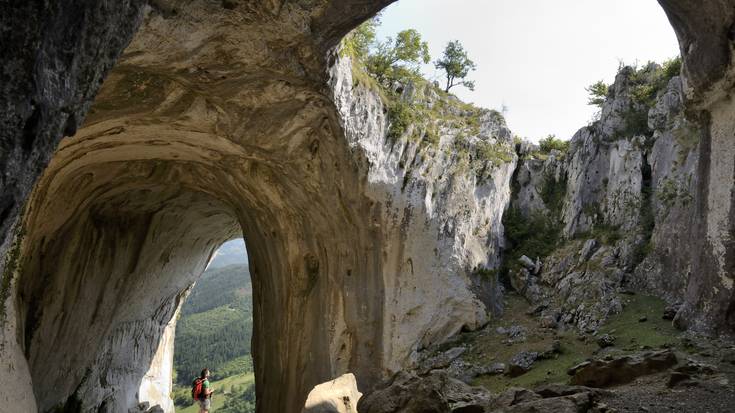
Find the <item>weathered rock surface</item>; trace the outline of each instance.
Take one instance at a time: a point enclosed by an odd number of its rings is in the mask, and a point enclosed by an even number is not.
[[[732,60],[731,36],[727,35],[732,25],[734,10],[732,1],[707,1],[696,5],[684,0],[659,0],[678,35],[683,62],[683,88],[688,112],[695,114],[705,128],[699,136],[699,159],[697,165],[698,178],[694,195],[694,217],[688,234],[692,241],[691,275],[688,280],[683,304],[676,321],[680,326],[709,331],[732,331],[735,327],[735,244],[731,242],[735,226],[735,140],[731,135],[735,127],[735,104],[727,97],[733,88],[735,66]]]
[[[508,129],[499,115],[459,110],[453,118],[476,116],[477,128],[468,131],[449,125],[440,127],[437,146],[418,145],[408,133],[393,142],[385,138],[390,124],[377,91],[354,86],[349,61],[339,63],[327,74],[329,39],[319,38],[318,20],[348,4],[327,2],[309,11],[290,3],[229,8],[201,0],[185,6],[164,2],[146,12],[143,25],[102,88],[84,126],[72,138],[62,141],[27,204],[18,256],[19,345],[28,362],[39,410],[78,405],[81,410],[123,411],[144,402],[170,412],[172,340],[166,338],[176,309],[216,246],[243,231],[248,242],[255,296],[254,350],[258,401],[270,411],[300,410],[308,388],[350,370],[367,387],[413,361],[414,351],[441,341],[463,329],[484,325],[498,293],[496,281],[472,275],[472,268],[497,266],[502,233],[501,216],[509,197],[509,183],[514,165]],[[475,158],[475,146],[503,144],[510,154],[507,163]],[[341,24],[379,9],[378,1],[323,24]],[[409,103],[441,98],[420,90],[407,88],[402,99]],[[67,372],[65,376],[46,374],[50,370]],[[88,348],[84,353],[64,349]]]
[[[537,352],[529,352],[525,351],[515,355],[510,361],[508,368],[508,374],[512,377],[519,376],[531,370],[534,362],[538,359],[539,355]]]
[[[14,275],[16,290],[4,289],[3,305],[12,321],[4,324],[2,359],[17,363],[0,393],[28,411],[64,408],[81,411],[122,412],[143,403],[170,411],[172,340],[166,339],[170,323],[186,291],[204,267],[210,254],[223,240],[247,233],[256,293],[254,351],[261,411],[299,411],[312,386],[352,369],[366,382],[382,378],[383,334],[382,224],[365,217],[379,216],[382,207],[369,200],[342,132],[327,82],[330,51],[347,31],[388,3],[388,1],[296,3],[271,1],[225,8],[218,2],[129,2],[75,2],[52,8],[31,2],[25,7],[3,6],[1,30],[19,41],[12,47],[2,47],[3,62],[16,62],[3,73],[3,141],[2,220],[3,252],[15,241],[12,260],[4,260],[3,285],[10,285]],[[115,62],[146,12],[142,27],[105,83],[83,127],[84,115],[107,69]],[[13,241],[8,228],[25,205],[25,215]],[[57,146],[63,133],[72,136]],[[35,182],[33,199],[25,200]]]
[[[445,372],[437,371],[426,376],[420,377],[405,373],[400,373],[384,388],[377,390],[361,399],[357,409],[362,413],[387,413],[470,412],[483,412],[490,405],[493,398],[486,390],[471,387],[460,381],[450,378]]]
[[[611,357],[584,362],[570,369],[571,384],[592,387],[603,387],[628,383],[632,381],[638,377],[663,371],[672,367],[678,363],[678,359],[675,353],[670,350],[643,353],[638,355]]]
[[[357,405],[362,395],[358,390],[354,374],[348,373],[328,382],[316,386],[311,391],[308,396],[302,413],[357,413]]]
[[[487,322],[487,313],[500,313],[500,292],[495,278],[485,279],[472,274],[474,268],[493,268],[499,265],[503,229],[502,216],[510,197],[510,181],[516,162],[511,147],[511,133],[497,112],[482,110],[472,112],[458,107],[453,97],[440,97],[429,83],[406,85],[399,100],[409,105],[435,108],[432,116],[463,119],[474,126],[431,119],[436,125],[411,125],[397,138],[389,138],[390,119],[387,108],[377,91],[361,85],[353,79],[349,59],[338,62],[332,80],[337,105],[348,142],[354,154],[364,157],[358,165],[367,178],[366,194],[382,207],[380,219],[385,248],[385,268],[390,274],[385,282],[386,314],[392,314],[385,322],[384,340],[390,338],[391,345],[385,349],[389,370],[396,371],[415,359],[416,351],[446,339],[463,328],[476,329]],[[480,150],[483,146],[507,152],[508,161],[481,157]]]
[[[622,306],[617,294],[621,288],[634,286],[674,302],[682,300],[691,272],[693,241],[687,234],[693,224],[694,211],[692,201],[698,179],[696,168],[698,158],[696,149],[700,128],[685,117],[681,79],[676,76],[661,86],[660,69],[651,65],[640,69],[624,68],[618,74],[602,107],[599,120],[577,132],[565,157],[556,152],[547,158],[535,158],[533,146],[527,148],[515,179],[512,206],[528,217],[540,214],[550,217],[549,226],[558,217],[562,224],[561,241],[554,252],[543,260],[542,270],[536,272],[530,259],[523,260],[523,268],[509,275],[512,287],[534,304],[546,304],[562,324],[571,324],[583,331],[594,332],[610,315],[620,312]],[[652,103],[641,103],[640,87],[660,87]],[[554,318],[544,317],[547,325],[554,326]]]
[[[361,413],[471,413],[508,412],[559,412],[566,413],[603,412],[597,402],[604,391],[581,386],[570,386],[554,385],[532,390],[521,388],[511,388],[497,395],[492,395],[485,390],[471,387],[447,377],[444,372],[435,372],[428,376],[418,377],[400,373],[388,386],[369,395],[362,399],[359,408]]]

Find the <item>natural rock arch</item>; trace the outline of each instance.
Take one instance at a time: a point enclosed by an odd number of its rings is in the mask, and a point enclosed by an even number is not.
[[[46,411],[61,404],[105,411],[122,411],[142,400],[165,403],[168,398],[172,347],[159,346],[186,290],[201,272],[215,247],[243,230],[248,243],[255,297],[255,364],[258,381],[258,400],[271,411],[298,411],[309,388],[345,370],[359,371],[363,381],[380,377],[382,308],[378,301],[356,297],[382,297],[382,279],[362,275],[381,271],[380,230],[364,220],[380,208],[363,195],[361,179],[346,142],[338,140],[340,126],[327,92],[317,47],[302,40],[308,12],[299,8],[276,15],[253,16],[203,1],[181,9],[149,10],[142,28],[105,82],[86,121],[74,138],[63,140],[27,204],[19,284],[19,320],[39,410]],[[252,30],[235,29],[239,23]],[[147,371],[152,365],[162,372]]]
[[[18,68],[4,79],[4,97],[3,130],[1,224],[5,260],[3,282],[13,299],[5,329],[3,358],[16,358],[18,383],[31,382],[40,411],[68,402],[68,407],[125,409],[139,400],[165,401],[165,362],[151,364],[150,360],[165,358],[171,321],[183,292],[198,275],[215,246],[242,230],[246,235],[254,273],[257,377],[260,411],[298,411],[310,387],[349,369],[368,385],[401,364],[418,332],[399,339],[400,328],[385,325],[402,308],[392,302],[403,271],[405,240],[386,230],[383,206],[366,196],[365,167],[342,136],[340,121],[326,84],[331,47],[352,27],[391,1],[262,2],[259,6],[229,1],[153,2],[142,29],[110,77],[84,127],[71,139],[63,142],[26,203],[31,187],[44,169],[61,135],[74,135],[103,76],[136,28],[143,1],[112,3],[81,1],[67,9],[17,8],[6,14],[19,50],[3,49],[3,55]],[[730,79],[732,1],[712,0],[695,8],[682,0],[661,1],[680,37],[692,109],[701,112],[710,125],[700,168],[708,178],[698,200],[702,276],[690,278],[689,299],[681,320],[709,326],[732,325],[732,268],[733,182],[715,181],[732,175],[732,106],[724,98]],[[459,321],[441,323],[427,335],[440,339],[473,317],[468,310]],[[22,230],[10,233],[25,204]],[[78,26],[63,23],[78,19],[79,9],[88,12]],[[109,303],[119,299],[121,311],[110,311]]]

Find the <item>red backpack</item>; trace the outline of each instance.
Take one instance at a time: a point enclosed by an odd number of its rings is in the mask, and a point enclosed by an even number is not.
[[[191,392],[193,400],[200,400],[200,398],[203,394],[203,387],[204,379],[197,377],[193,382],[192,384],[192,388]]]

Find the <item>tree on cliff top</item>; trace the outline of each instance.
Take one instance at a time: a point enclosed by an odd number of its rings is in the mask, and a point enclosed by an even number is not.
[[[378,42],[374,53],[370,54],[367,59],[366,64],[368,71],[374,75],[378,81],[382,83],[387,79],[395,79],[399,77],[398,75],[406,74],[419,75],[419,63],[427,63],[431,60],[428,50],[428,44],[422,40],[421,36],[415,29],[408,29],[398,33],[395,39],[389,37],[385,42]]]
[[[609,86],[603,81],[601,80],[597,82],[585,88],[585,89],[589,94],[588,104],[591,105],[597,106],[601,108],[607,98],[609,91]]]
[[[464,86],[473,91],[475,86],[474,81],[464,80],[471,70],[475,70],[476,66],[474,62],[470,60],[466,52],[460,42],[456,40],[448,43],[443,53],[443,57],[435,62],[435,67],[445,71],[447,81],[445,91],[448,92],[452,87],[460,85]]]
[[[376,29],[380,24],[380,15],[376,15],[376,16],[366,21],[349,33],[342,42],[343,53],[361,60],[365,60],[370,53],[370,49],[374,44],[376,36]]]

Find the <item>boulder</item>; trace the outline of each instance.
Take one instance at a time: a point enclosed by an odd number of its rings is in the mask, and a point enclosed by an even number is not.
[[[494,405],[498,407],[508,407],[519,404],[541,399],[543,397],[528,389],[516,387],[511,387],[500,394],[494,401]]]
[[[488,391],[482,388],[472,387],[458,380],[452,378],[444,371],[434,371],[428,375],[420,377],[410,373],[400,372],[388,383],[383,387],[362,398],[358,406],[358,412],[363,413],[438,413],[442,412],[467,413],[487,411],[492,405],[493,397]]]
[[[539,353],[533,352],[524,351],[515,355],[510,361],[508,371],[508,375],[512,377],[516,377],[526,373],[531,369],[534,362],[538,359]]]
[[[613,346],[616,340],[616,337],[610,334],[604,334],[600,336],[599,336],[596,341],[598,345],[600,348],[604,348]]]
[[[536,265],[534,261],[530,258],[525,255],[523,255],[517,260],[527,269],[533,271],[536,267]]]
[[[443,369],[447,367],[455,360],[459,357],[466,351],[466,347],[456,347],[429,358],[421,362],[418,369],[421,374],[426,374],[432,370],[439,369]]]
[[[597,241],[594,239],[588,239],[584,244],[582,250],[580,251],[579,264],[583,263],[590,259],[590,258],[595,251],[598,245]]]
[[[662,319],[667,320],[673,320],[681,307],[681,305],[679,304],[674,304],[665,307],[662,317]]]
[[[358,390],[354,374],[348,373],[328,382],[315,386],[309,394],[304,407],[301,413],[356,413],[357,405],[362,395]]]
[[[648,352],[631,356],[607,357],[603,359],[587,361],[571,368],[567,373],[572,376],[570,384],[594,387],[603,387],[627,383],[632,381],[638,377],[664,371],[677,364],[678,360],[674,352],[668,349],[660,351]]]
[[[507,408],[503,408],[499,410],[495,410],[496,412],[511,413],[536,413],[543,412],[566,413],[571,413],[588,412],[594,403],[593,399],[590,393],[580,393],[569,396],[541,399],[514,405]]]
[[[496,398],[492,412],[535,413],[545,412],[562,413],[577,413],[581,412],[598,413],[611,411],[603,404],[598,404],[597,399],[602,396],[611,394],[611,392],[582,386],[570,386],[554,384],[539,387],[532,391],[520,388],[511,388],[502,393]]]

